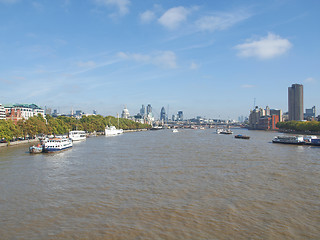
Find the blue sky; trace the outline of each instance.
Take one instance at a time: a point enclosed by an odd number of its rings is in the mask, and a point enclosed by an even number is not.
[[[94,108],[102,115],[115,115],[121,112],[125,104],[131,114],[137,113],[142,105],[152,104],[156,118],[162,106],[169,107],[169,116],[182,109],[188,119],[199,115],[209,118],[229,118],[236,119],[240,115],[247,116],[256,98],[256,105],[280,109],[287,111],[287,88],[294,83],[304,84],[304,108],[310,108],[315,105],[319,115],[320,85],[320,0],[270,0],[262,1],[248,0],[244,1],[232,0],[227,1],[153,0],[144,1],[140,0],[0,0],[0,103],[35,103],[41,106],[56,108],[65,113],[78,109],[91,113]]]

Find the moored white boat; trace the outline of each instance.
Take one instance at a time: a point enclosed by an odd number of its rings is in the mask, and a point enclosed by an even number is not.
[[[118,135],[123,133],[123,129],[116,129],[116,127],[114,126],[109,126],[108,128],[108,125],[105,129],[105,136],[113,136]]]
[[[301,145],[305,144],[305,142],[303,138],[303,136],[277,136],[271,141],[274,143],[291,144]]]
[[[154,126],[149,130],[162,130],[164,128],[161,126]]]
[[[178,131],[178,129],[173,129],[172,131],[173,133],[177,133]]]
[[[233,132],[229,129],[224,129],[220,128],[216,130],[216,133],[219,134],[233,134]]]
[[[86,140],[86,135],[85,131],[73,130],[75,131],[70,131],[69,134],[69,138],[73,141],[77,141]]]
[[[46,152],[56,152],[60,151],[65,150],[72,147],[73,146],[72,142],[73,141],[65,136],[58,136],[56,137],[47,139],[47,140],[44,144],[43,151]]]

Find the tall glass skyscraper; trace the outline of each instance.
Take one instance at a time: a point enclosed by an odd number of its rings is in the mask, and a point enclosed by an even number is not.
[[[297,121],[305,119],[304,118],[303,109],[303,85],[299,84],[292,84],[292,86],[288,88],[288,110],[289,120],[297,120]]]
[[[146,113],[146,109],[144,105],[143,104],[140,110],[140,114],[143,118],[144,117]]]
[[[177,117],[179,121],[182,121],[183,119],[183,111],[178,111]]]
[[[160,116],[160,120],[166,121],[166,112],[164,107],[161,108]]]
[[[148,116],[151,112],[152,114],[152,109],[151,104],[148,104],[147,107],[146,111],[147,109],[147,114]]]

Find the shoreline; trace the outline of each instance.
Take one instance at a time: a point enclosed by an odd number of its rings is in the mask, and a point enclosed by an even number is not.
[[[40,140],[37,138],[33,139],[25,140],[11,142],[9,143],[0,143],[0,148],[4,147],[8,147],[20,145],[24,145],[25,144],[38,142]],[[147,131],[149,129],[130,129],[126,130],[123,130],[124,133],[133,132]],[[96,135],[88,134],[88,137],[96,136],[100,136],[105,134],[102,132],[98,132],[100,133],[96,133]]]
[[[21,145],[30,143],[39,142],[39,139],[37,138],[33,139],[17,141],[8,143],[0,143],[0,148],[3,147],[7,147]]]
[[[270,130],[260,129],[256,129],[244,128],[251,131],[258,131],[275,132],[291,134],[306,135],[315,135],[320,136],[320,132],[309,132],[303,131],[287,130],[276,129]]]

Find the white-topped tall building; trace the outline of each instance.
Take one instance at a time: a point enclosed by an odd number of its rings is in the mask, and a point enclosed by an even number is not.
[[[6,115],[4,106],[1,104],[0,105],[0,119],[6,119]]]

